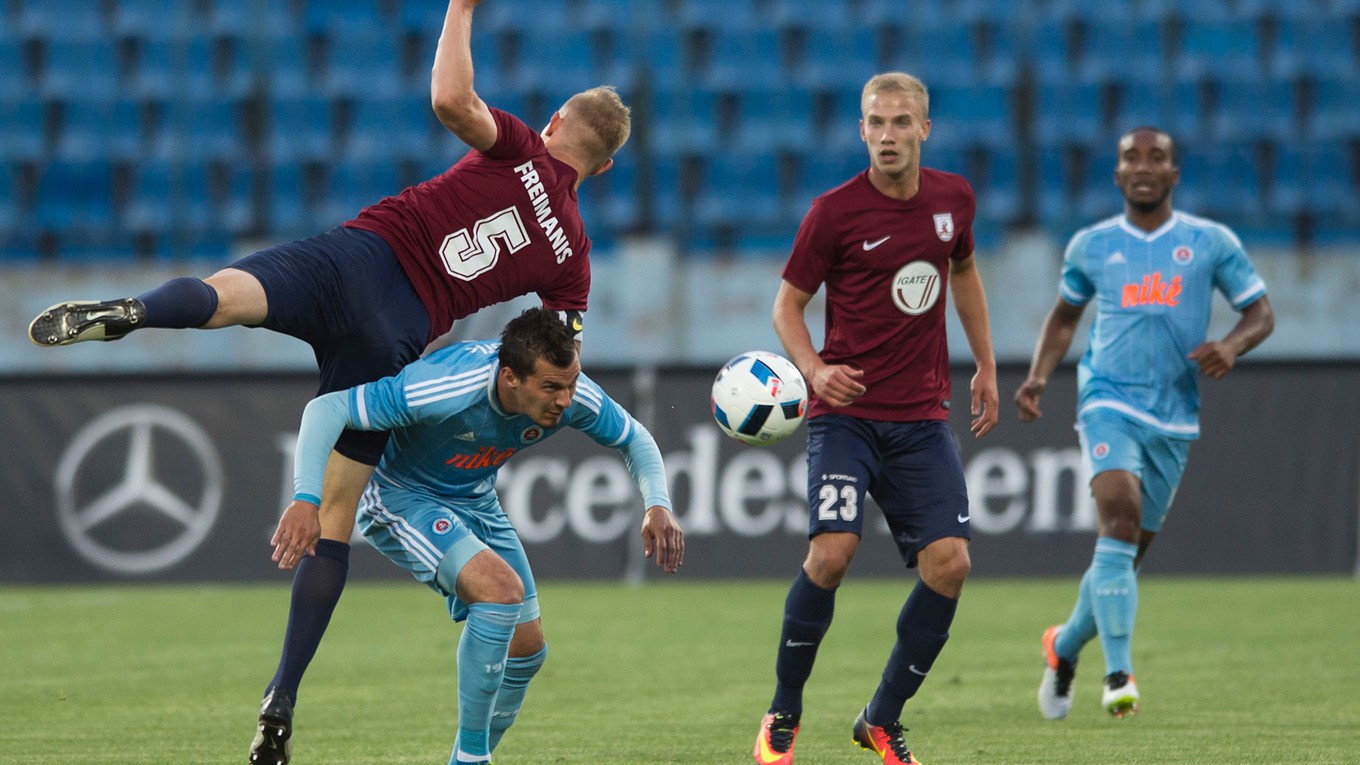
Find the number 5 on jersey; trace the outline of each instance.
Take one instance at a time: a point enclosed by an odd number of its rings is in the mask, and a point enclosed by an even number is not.
[[[516,208],[510,207],[477,221],[471,229],[471,236],[467,228],[461,229],[446,236],[439,251],[448,274],[468,282],[497,265],[502,243],[510,254],[521,249],[529,243],[529,236]]]

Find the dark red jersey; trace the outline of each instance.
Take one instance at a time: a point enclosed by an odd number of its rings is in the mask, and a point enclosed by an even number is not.
[[[975,199],[971,187],[962,176],[922,167],[919,192],[910,200],[896,200],[881,193],[868,181],[868,170],[814,200],[800,227],[782,278],[798,289],[814,294],[825,284],[825,339],[819,356],[829,364],[845,364],[863,371],[867,392],[848,407],[833,408],[813,396],[810,417],[833,412],[869,419],[898,422],[947,419],[950,383],[945,314],[945,297],[951,259],[966,259],[973,251],[972,225],[975,215]]]
[[[432,339],[448,331],[454,321],[480,309],[529,293],[537,293],[547,309],[585,311],[590,284],[589,240],[585,234],[578,207],[575,169],[549,155],[541,136],[513,115],[491,108],[498,130],[496,143],[486,152],[471,151],[444,173],[366,208],[344,225],[374,232],[389,243],[430,315]]]

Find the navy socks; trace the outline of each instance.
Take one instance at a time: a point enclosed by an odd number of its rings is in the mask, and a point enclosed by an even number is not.
[[[906,700],[914,696],[930,670],[948,638],[958,601],[935,592],[919,580],[900,613],[897,625],[897,640],[883,673],[882,680],[867,710],[867,720],[874,725],[882,725],[899,719]]]
[[[341,594],[346,580],[350,546],[346,543],[321,538],[316,545],[316,555],[303,558],[294,576],[290,608],[281,659],[270,687],[282,687],[295,693],[305,671],[317,649]]]
[[[142,326],[177,329],[202,327],[213,315],[218,307],[218,295],[215,289],[199,279],[190,277],[179,277],[136,297],[145,305],[147,314]]]
[[[814,584],[801,568],[786,598],[783,626],[776,661],[777,686],[770,709],[801,715],[803,689],[811,673],[818,648],[832,621],[836,589],[823,589]]]

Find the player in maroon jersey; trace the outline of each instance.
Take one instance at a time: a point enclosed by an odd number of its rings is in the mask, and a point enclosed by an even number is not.
[[[33,320],[28,334],[43,347],[121,338],[131,331],[150,327],[211,329],[235,325],[260,326],[302,339],[313,347],[320,372],[319,394],[394,375],[457,320],[487,306],[534,292],[548,309],[560,312],[579,336],[590,284],[589,243],[578,211],[577,188],[586,177],[607,171],[630,132],[630,111],[611,88],[599,87],[573,96],[557,111],[541,135],[510,114],[487,107],[474,90],[469,34],[476,0],[450,1],[435,57],[431,86],[432,107],[442,123],[473,150],[444,173],[362,210],[355,218],[325,234],[259,251],[204,279],[180,277],[138,296],[102,302],[69,301],[52,306]],[[289,760],[292,708],[298,684],[319,643],[344,584],[356,505],[386,442],[386,433],[344,432],[330,458],[320,511],[287,510],[273,538],[273,558],[283,569],[297,567],[287,631],[278,671],[268,686],[250,762],[285,763]]]
[[[832,621],[834,597],[862,538],[866,498],[874,496],[907,567],[919,566],[920,578],[897,619],[897,639],[875,694],[853,724],[852,738],[891,765],[916,762],[906,745],[899,720],[905,701],[914,695],[944,645],[968,570],[969,507],[961,460],[947,420],[951,393],[943,295],[948,285],[977,366],[970,389],[973,434],[981,438],[997,421],[998,392],[985,294],[973,257],[974,194],[963,177],[920,166],[921,145],[930,133],[927,90],[915,76],[891,72],[871,78],[862,91],[861,134],[869,149],[870,168],[815,199],[799,230],[773,308],[773,324],[786,352],[810,383],[813,393],[808,424],[809,552],[788,594],[776,663],[777,686],[760,728],[753,756],[760,765],[791,765],[802,709],[802,694],[819,646]],[[815,349],[804,317],[807,304],[825,286],[825,339],[820,353]]]

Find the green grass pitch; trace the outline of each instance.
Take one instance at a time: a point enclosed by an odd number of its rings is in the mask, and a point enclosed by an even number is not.
[[[1339,577],[1176,578],[1149,576],[1142,579],[1134,656],[1144,710],[1133,720],[1113,721],[1099,709],[1099,645],[1089,646],[1078,669],[1073,713],[1064,723],[1042,721],[1035,704],[1041,630],[1067,615],[1076,582],[1071,580],[978,580],[968,583],[949,644],[903,718],[912,748],[927,765],[974,763],[1356,763],[1360,757],[1360,582]],[[244,763],[261,693],[274,668],[288,600],[283,586],[0,587],[0,763],[87,765],[122,763]],[[498,763],[748,763],[757,725],[772,692],[774,651],[787,582],[686,581],[681,577],[634,588],[617,584],[544,582],[540,589],[551,658],[531,690],[520,719],[496,754]],[[445,763],[456,721],[454,653],[459,628],[449,622],[438,597],[416,583],[351,584],[302,688],[295,733],[295,764]],[[876,762],[849,742],[849,725],[875,687],[910,582],[850,578],[838,594],[837,616],[808,689],[797,760],[803,764]]]

